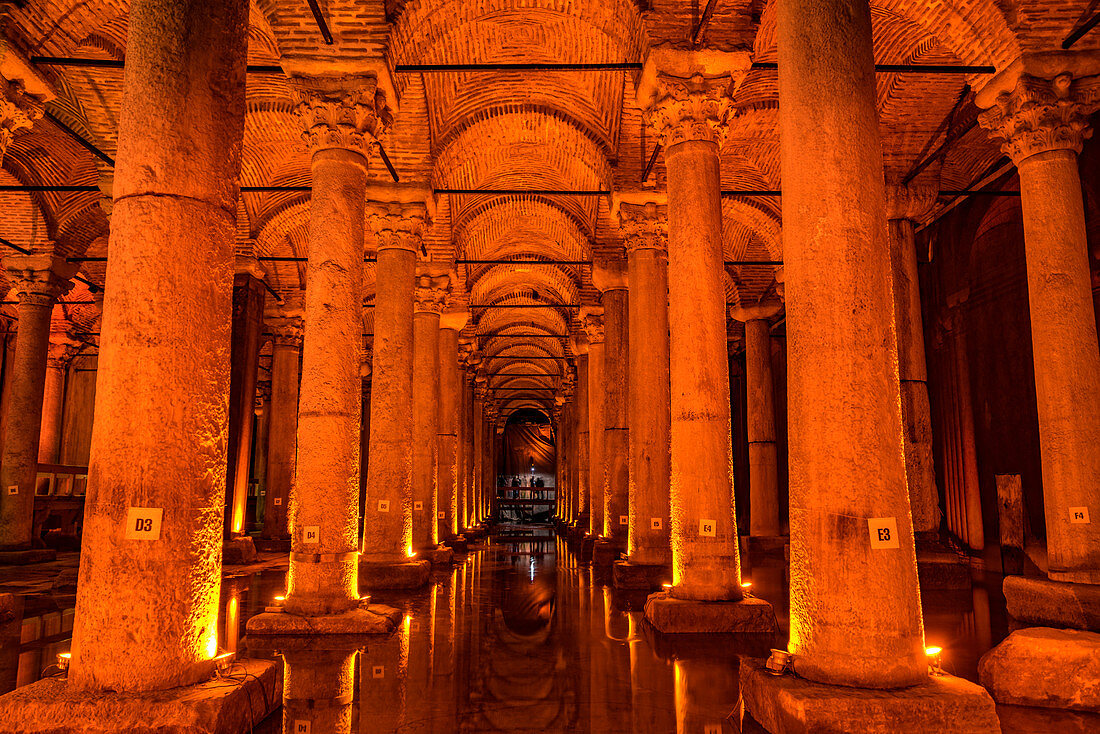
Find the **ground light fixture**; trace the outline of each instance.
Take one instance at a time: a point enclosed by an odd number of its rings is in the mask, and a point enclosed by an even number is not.
[[[68,670],[71,659],[71,652],[64,652],[56,654],[56,665],[59,670],[64,672]]]
[[[925,648],[925,653],[928,659],[929,671],[930,675],[942,675],[944,672],[941,665],[943,648],[939,646],[930,646]]]
[[[283,607],[286,597],[282,595],[275,596],[271,605],[265,607],[265,612],[274,613],[280,613],[284,611]]]
[[[767,672],[776,676],[782,675],[787,672],[793,672],[792,661],[792,657],[790,653],[784,650],[772,649],[764,667]]]

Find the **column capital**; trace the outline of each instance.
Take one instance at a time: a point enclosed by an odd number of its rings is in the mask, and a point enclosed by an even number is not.
[[[1068,71],[1047,78],[1023,73],[1016,70],[1011,87],[1003,81],[995,86],[993,81],[977,98],[979,104],[988,108],[977,117],[979,122],[1001,146],[1002,150],[1018,165],[1030,156],[1054,150],[1069,150],[1080,154],[1084,140],[1093,133],[1088,124],[1088,115],[1100,108],[1100,75],[1077,78]]]
[[[51,369],[65,370],[83,345],[69,336],[67,332],[51,332],[47,353],[47,367]]]
[[[0,157],[6,152],[7,148],[16,135],[30,130],[35,122],[44,115],[44,102],[27,93],[22,82],[0,79],[0,139]]]
[[[264,325],[272,333],[274,346],[300,348],[302,344],[303,328],[303,320],[301,316],[287,315],[285,316],[265,316]]]
[[[296,111],[303,129],[302,138],[310,154],[325,149],[344,149],[359,152],[369,160],[375,151],[378,140],[393,122],[383,92],[378,89],[377,80],[373,75],[335,77],[290,77],[290,84],[298,100]]]
[[[931,212],[937,201],[938,195],[938,186],[931,183],[892,183],[888,181],[885,188],[886,198],[886,211],[888,220],[897,220],[901,219],[915,221],[923,220]]]
[[[7,255],[2,260],[2,266],[20,302],[43,306],[53,306],[61,296],[68,292],[73,286],[71,279],[78,270],[78,264],[66,262],[64,258],[49,254],[34,254],[30,255]]]
[[[667,255],[668,229],[667,208],[655,202],[647,202],[643,204],[619,203],[619,226],[623,237],[625,249],[630,253],[641,250],[653,250]]]
[[[271,394],[271,383],[268,379],[267,381],[257,381],[256,386],[256,390],[254,398],[254,415],[258,417],[262,416],[269,402]]]
[[[589,345],[586,334],[571,334],[569,340],[570,348],[575,355],[587,355],[589,350]],[[583,324],[581,319],[578,315],[578,323]],[[580,327],[583,329],[583,325]]]
[[[234,275],[249,275],[258,280],[265,280],[266,274],[255,255],[239,253],[235,255],[234,270]],[[237,243],[237,249],[248,247],[250,252],[254,252],[255,244],[255,240],[244,240]]]
[[[437,315],[441,314],[451,293],[450,275],[432,275],[425,272],[416,276],[414,288],[414,313],[432,313]]]
[[[604,316],[604,309],[600,307],[584,306],[578,318],[590,344],[604,343],[605,339]]]
[[[449,330],[460,331],[466,326],[470,319],[471,315],[469,311],[465,310],[459,310],[457,311],[449,311],[441,314],[440,328]]]
[[[592,283],[602,293],[615,290],[628,290],[629,284],[625,261],[604,259],[598,260],[594,259],[592,267]]]
[[[367,206],[367,221],[375,235],[377,242],[376,249],[380,251],[387,249],[402,249],[416,253],[420,250],[428,217],[427,209],[424,204],[404,202],[384,202],[368,201]]]
[[[764,320],[776,315],[783,309],[783,303],[768,303],[766,304],[758,304],[750,306],[740,305],[732,306],[729,310],[730,317],[734,320],[741,322],[745,322],[753,320]]]
[[[666,149],[683,141],[711,141],[721,146],[727,131],[727,123],[733,94],[752,64],[749,52],[691,51],[659,47],[651,50],[643,69],[637,88],[637,99],[643,110],[644,119],[657,134]]]

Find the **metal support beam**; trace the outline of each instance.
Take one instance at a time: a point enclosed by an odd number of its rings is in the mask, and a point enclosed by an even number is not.
[[[1067,50],[1071,48],[1076,42],[1099,24],[1100,24],[1100,12],[1098,12],[1074,30],[1062,41],[1061,45],[1062,49]]]
[[[644,66],[637,62],[610,62],[606,63],[475,63],[453,64],[418,64],[396,65],[394,69],[395,73],[432,73],[465,72],[522,71],[548,72],[559,71],[607,71],[640,70]]]
[[[308,4],[313,15],[316,23],[326,45],[334,45],[334,40],[322,11],[318,4],[317,0],[308,0]]]

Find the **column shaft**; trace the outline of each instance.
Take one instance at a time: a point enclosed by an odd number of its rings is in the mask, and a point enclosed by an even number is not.
[[[668,300],[668,254],[661,249],[639,248],[628,250],[628,266],[630,286],[629,311],[629,389],[628,396],[630,436],[630,518],[628,551],[631,563],[665,565],[671,564],[671,550],[669,541],[670,415]]]
[[[918,683],[927,677],[913,538],[906,487],[881,148],[876,112],[870,12],[867,0],[782,0],[778,3],[780,108],[784,230],[785,292],[787,303],[790,423],[791,647],[800,676],[826,683],[887,689]]]
[[[65,383],[67,363],[56,363],[52,360],[48,360],[45,372],[38,457],[38,463],[58,463],[60,458],[62,420],[65,395]]]
[[[458,533],[457,508],[459,497],[459,468],[457,452],[459,427],[459,409],[461,389],[461,375],[458,362],[458,332],[453,329],[441,329],[439,336],[439,386],[438,417],[437,506],[436,514],[439,540],[452,538]]]
[[[233,267],[241,146],[244,124],[248,3],[238,0],[183,4],[170,0],[137,0],[131,3],[110,236],[111,263],[106,282],[79,580],[68,683],[71,689],[150,691],[191,684],[209,677],[218,648],[217,631],[225,480]]]
[[[227,491],[230,497],[226,510],[226,536],[246,533],[245,518],[249,485],[255,396],[265,293],[259,279],[247,273],[237,273],[234,278],[233,295],[233,318],[231,350],[230,397]]]
[[[439,333],[439,312],[415,311],[413,321],[413,433],[411,446],[413,465],[413,548],[418,549],[434,548],[439,541],[437,514],[437,475],[439,416]]]
[[[747,417],[747,434],[750,474],[750,534],[754,536],[777,536],[781,534],[773,377],[772,375],[770,325],[765,319],[750,319],[745,322]]]
[[[289,538],[287,519],[290,498],[295,476],[297,446],[300,338],[285,340],[277,337],[273,345],[272,358],[272,383],[270,404],[267,477],[264,525],[262,536],[268,539],[282,539]]]
[[[361,400],[362,286],[367,159],[359,151],[335,148],[315,150],[312,160],[312,189],[305,303],[303,356],[298,419],[296,476],[290,503],[291,557],[285,606],[289,613],[315,615],[340,613],[358,606],[358,540]]]
[[[573,521],[583,528],[587,528],[590,505],[591,464],[590,453],[590,437],[589,416],[590,412],[589,395],[589,354],[585,351],[577,353],[576,362],[577,374],[575,398],[576,402],[576,450],[577,472],[576,509]]]
[[[623,550],[626,549],[629,524],[629,463],[630,451],[628,425],[628,364],[630,351],[628,322],[629,292],[626,288],[604,291],[601,301],[604,307],[605,319],[604,366],[604,447],[605,483],[603,535]]]
[[[604,364],[605,346],[603,341],[590,343],[588,356],[589,438],[589,532],[598,537],[604,530],[605,494],[606,487],[605,454],[606,437],[605,432],[606,418],[604,406],[605,400]]]

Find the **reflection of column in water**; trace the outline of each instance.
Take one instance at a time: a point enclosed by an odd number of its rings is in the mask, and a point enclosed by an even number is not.
[[[592,578],[593,570],[589,568],[584,571],[589,576],[588,593],[590,603],[589,612],[589,629],[583,643],[588,645],[590,664],[590,687],[591,721],[589,731],[598,734],[612,731],[608,688],[609,680],[613,675],[610,664],[608,647],[609,642],[604,632],[604,615],[605,599],[601,589]]]
[[[0,619],[7,620],[0,623],[0,693],[5,693],[14,689],[17,685],[20,656],[19,652],[23,622],[24,600],[23,595],[9,594],[0,594]]]
[[[626,731],[631,717],[631,696],[630,681],[625,674],[630,663],[630,653],[628,641],[631,636],[630,618],[627,614],[614,608],[611,588],[604,586],[601,590],[603,599],[604,637],[601,642],[604,647],[608,665],[607,686],[607,715],[609,727],[616,731]]]
[[[676,734],[717,734],[739,731],[740,727],[735,722],[739,721],[738,700],[739,689],[738,670],[735,662],[723,660],[675,660]],[[731,721],[729,715],[736,712]]]
[[[979,654],[983,654],[993,646],[992,636],[991,613],[988,590],[983,586],[977,583],[972,583],[972,599],[976,650]]]
[[[406,679],[408,674],[409,640],[411,618],[406,616],[393,635],[367,645],[361,654],[359,706],[359,734],[393,734],[404,721],[406,710]]]
[[[283,715],[283,734],[339,734],[351,732],[352,708],[354,693],[354,668],[357,649],[326,650],[312,649],[293,651],[283,650],[281,654],[284,662]]]
[[[455,664],[455,623],[457,591],[457,570],[452,570],[448,583],[437,585],[434,590],[435,597],[432,629],[433,641],[433,674],[431,683],[433,703],[431,708],[434,723],[432,729],[440,734],[449,734],[456,729],[455,690],[456,671]]]
[[[639,626],[641,622],[641,613],[633,613],[628,616],[631,697],[632,697],[633,734],[666,734],[676,729],[675,712],[672,705],[674,698],[673,666],[669,661],[659,658],[652,649],[641,637]]]
[[[751,591],[753,595],[772,603],[781,629],[785,631],[789,630],[789,597],[788,568],[786,564],[775,563],[766,565],[760,564],[752,568],[751,575],[742,577],[752,583]]]
[[[412,612],[407,615],[409,634],[406,693],[407,703],[402,734],[422,734],[430,731],[431,691],[433,676],[433,657],[432,620],[435,615],[437,585],[433,585],[429,593],[429,612]]]

